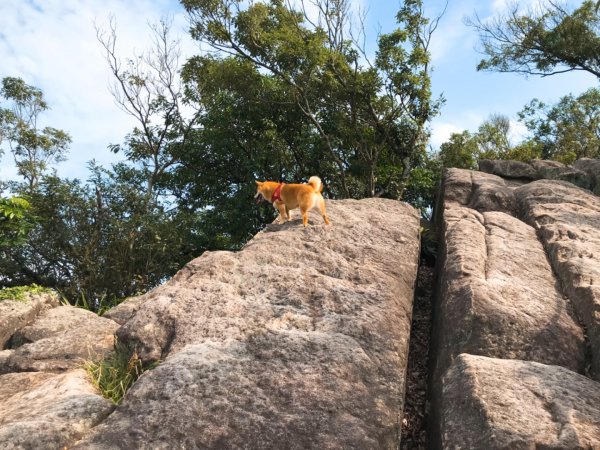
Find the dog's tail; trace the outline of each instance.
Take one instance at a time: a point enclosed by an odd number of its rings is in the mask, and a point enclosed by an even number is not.
[[[309,179],[308,183],[315,191],[315,192],[319,193],[322,191],[323,187],[321,179],[317,176],[313,176]]]

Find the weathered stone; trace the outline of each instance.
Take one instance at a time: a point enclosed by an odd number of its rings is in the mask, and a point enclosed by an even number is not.
[[[482,214],[469,208],[449,207],[444,212],[444,227],[441,235],[445,243],[440,262],[442,271],[439,303],[437,307],[438,322],[436,326],[437,341],[435,368],[435,380],[439,379],[459,353],[469,353],[504,358],[529,360],[560,365],[582,372],[585,367],[585,342],[583,332],[573,317],[570,305],[558,289],[549,263],[533,228],[513,217],[501,212],[486,212]]]
[[[591,372],[595,379],[600,380],[600,299],[600,267],[598,263],[600,255],[600,198],[567,182],[541,180],[518,188],[515,192],[523,218],[538,230],[538,234],[544,245],[551,263],[561,283],[564,293],[570,298],[580,319],[586,327],[591,349]]]
[[[114,321],[121,325],[125,324],[130,319],[134,316],[136,312],[140,309],[147,299],[146,294],[134,297],[130,297],[118,305],[105,312],[102,317],[113,320]]]
[[[0,375],[0,447],[7,450],[14,449],[59,449],[68,447],[82,437],[84,433],[104,419],[112,410],[112,404],[98,394],[88,380],[84,371],[80,369],[58,375],[40,372],[31,373],[25,372]]]
[[[444,449],[562,449],[567,450],[600,448],[600,384],[564,368],[523,361],[494,359],[464,354],[458,357],[443,379],[443,392],[439,438]]]
[[[0,367],[0,373],[14,371],[60,371],[74,368],[81,364],[82,359],[97,359],[113,349],[114,339],[114,334],[118,327],[117,323],[111,320],[99,317],[95,314],[89,311],[69,306],[62,306],[43,312],[34,323],[23,328],[15,333],[11,341],[14,350],[6,359],[4,365]]]
[[[581,158],[573,163],[573,168],[586,172],[590,178],[590,188],[595,195],[600,195],[600,159]]]
[[[501,211],[509,214],[513,214],[515,209],[514,187],[507,185],[506,181],[498,176],[490,174],[461,169],[448,169],[445,173],[442,187],[443,191],[443,195],[444,205],[450,205],[455,203],[461,206],[466,206],[477,210],[481,212],[488,211]]]
[[[30,323],[42,312],[42,311],[59,306],[57,295],[45,293],[29,296],[22,300],[9,300],[11,299],[0,300],[0,349],[4,349],[13,334],[17,331]]]
[[[479,160],[479,170],[488,173],[500,176],[504,178],[534,180],[538,178],[537,171],[532,166],[532,165],[525,162],[509,160]]]
[[[398,445],[413,296],[419,249],[419,218],[413,207],[386,199],[329,201],[327,207],[332,226],[324,226],[317,215],[311,215],[312,226],[304,230],[299,219],[284,225],[270,225],[239,252],[211,252],[192,261],[169,282],[147,294],[143,307],[117,332],[121,341],[134,346],[145,360],[163,359],[159,366],[141,377],[114,413],[76,448],[132,448],[142,441],[150,448],[248,448],[275,449],[394,448]]]
[[[554,161],[534,160],[530,163],[538,173],[537,179],[548,179],[566,181],[585,189],[590,189],[591,185],[591,178],[589,174],[584,171],[572,167],[568,167],[561,163]]]

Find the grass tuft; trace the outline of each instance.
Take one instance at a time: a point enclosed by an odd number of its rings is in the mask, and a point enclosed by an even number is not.
[[[84,366],[93,384],[99,389],[103,396],[111,401],[117,406],[121,403],[127,391],[141,375],[145,371],[155,367],[156,363],[148,367],[144,367],[142,362],[138,355],[134,350],[133,352],[125,345],[116,341],[114,351],[107,355],[103,360],[97,361],[87,361]]]

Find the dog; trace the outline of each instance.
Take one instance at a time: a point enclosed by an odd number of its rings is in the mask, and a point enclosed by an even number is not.
[[[270,181],[256,181],[257,189],[255,197],[256,202],[259,203],[264,200],[272,203],[279,212],[279,223],[282,224],[291,219],[289,211],[299,207],[302,215],[303,225],[306,228],[308,224],[308,211],[317,206],[319,207],[325,224],[329,225],[330,223],[326,213],[324,198],[321,194],[323,187],[320,177],[312,176],[306,184],[289,184]]]

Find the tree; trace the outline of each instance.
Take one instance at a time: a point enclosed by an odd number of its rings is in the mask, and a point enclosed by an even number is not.
[[[104,48],[107,62],[114,77],[114,83],[111,88],[111,92],[118,106],[124,111],[136,119],[138,126],[127,136],[125,145],[112,145],[111,149],[115,152],[123,151],[128,160],[140,166],[146,180],[145,192],[149,202],[154,200],[160,189],[159,185],[178,162],[178,154],[186,145],[187,140],[202,111],[191,108],[184,108],[182,88],[179,73],[180,66],[179,61],[181,53],[179,42],[170,36],[171,21],[165,20],[151,26],[152,36],[152,47],[140,56],[134,55],[123,62],[118,56],[116,50],[117,35],[115,18],[111,16],[108,31],[97,26],[96,31],[98,40]]]
[[[600,78],[600,51],[599,20],[597,4],[590,0],[586,0],[578,8],[571,10],[555,1],[547,1],[536,9],[531,9],[523,14],[516,5],[507,13],[490,21],[483,21],[478,17],[468,20],[468,24],[474,27],[479,33],[485,57],[477,66],[478,70],[489,70],[503,72],[514,72],[535,75],[547,76],[572,71],[586,71]]]
[[[192,37],[207,44],[222,54],[245,60],[284,86],[294,107],[301,115],[303,122],[318,134],[322,167],[331,167],[331,171],[321,174],[331,195],[338,197],[387,196],[400,198],[413,161],[424,150],[426,139],[425,125],[436,112],[440,104],[430,99],[428,44],[438,20],[430,22],[423,16],[421,1],[406,1],[397,18],[401,28],[379,38],[379,49],[375,60],[371,65],[350,23],[348,0],[316,1],[318,17],[309,17],[302,2],[299,11],[283,0],[254,3],[245,8],[241,2],[182,0],[192,22]]]
[[[568,164],[579,158],[585,157],[594,158],[600,158],[600,89],[592,88],[576,97],[570,94],[561,98],[556,105],[548,105],[536,99],[532,100],[519,114],[520,119],[532,134],[532,141],[540,147],[543,158],[558,160]]]
[[[472,170],[477,169],[477,162],[479,155],[479,147],[475,136],[474,136],[466,130],[460,133],[452,133],[448,141],[440,145],[439,157],[442,167],[449,168],[460,168]]]
[[[477,169],[477,162],[482,159],[499,159],[527,161],[541,157],[540,145],[528,139],[518,143],[511,142],[511,123],[509,117],[498,114],[493,114],[479,126],[477,132],[471,133],[466,130],[460,133],[453,133],[448,141],[441,145],[438,157],[442,167],[448,168],[453,167],[473,170]]]
[[[30,189],[35,187],[46,172],[50,164],[57,163],[64,160],[67,149],[71,139],[69,135],[61,130],[50,127],[39,128],[38,122],[40,114],[47,110],[48,106],[40,89],[26,84],[21,78],[5,77],[2,81],[2,87],[0,94],[5,100],[9,102],[9,106],[0,108],[0,143],[6,141],[14,158],[19,174],[24,177]]]

